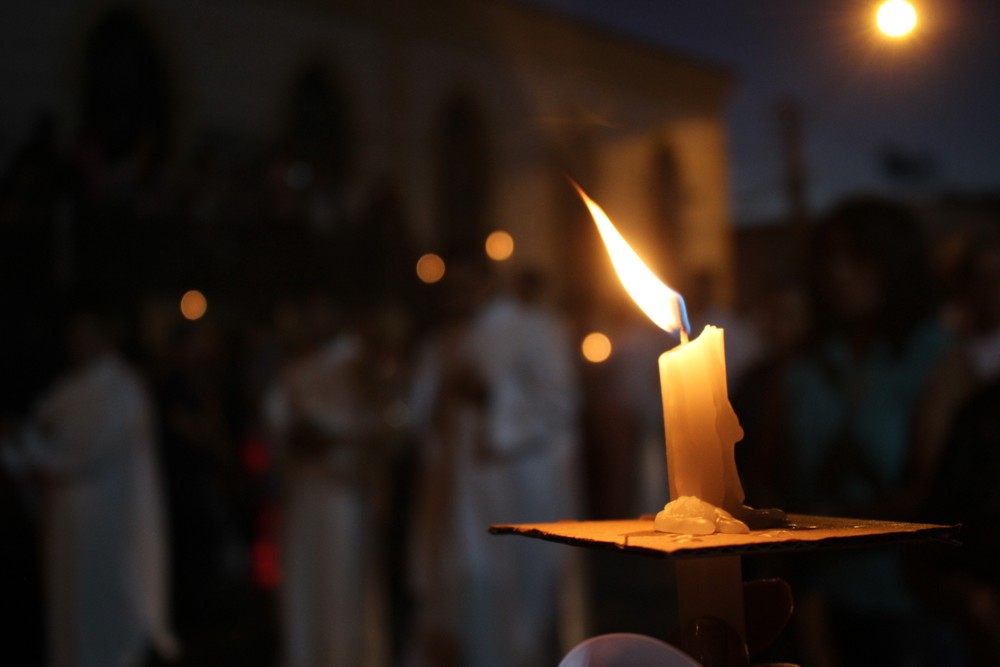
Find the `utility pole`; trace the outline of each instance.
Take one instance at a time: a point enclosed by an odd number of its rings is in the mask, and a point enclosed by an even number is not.
[[[785,191],[787,200],[790,226],[795,230],[795,234],[800,237],[804,235],[809,216],[806,203],[807,173],[802,140],[802,113],[798,103],[790,99],[779,102],[777,110],[784,160]]]

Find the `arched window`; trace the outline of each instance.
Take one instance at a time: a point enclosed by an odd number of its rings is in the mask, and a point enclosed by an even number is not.
[[[311,63],[302,70],[294,81],[288,112],[288,136],[292,157],[307,162],[316,172],[328,172],[337,183],[345,180],[353,163],[355,148],[349,100],[341,85],[325,66]]]
[[[81,134],[84,140],[96,144],[108,160],[115,161],[141,150],[151,151],[150,158],[163,157],[169,146],[171,130],[171,102],[165,67],[148,32],[139,19],[128,9],[115,9],[107,14],[95,27],[86,42],[84,51]]]
[[[275,225],[268,232],[274,236],[274,242],[265,242],[262,252],[270,256],[272,265],[280,264],[285,268],[276,270],[276,280],[286,282],[291,290],[324,289],[333,290],[342,302],[352,283],[360,284],[360,290],[369,289],[368,270],[373,258],[359,255],[367,231],[355,222],[348,207],[350,178],[356,149],[349,99],[338,77],[323,62],[308,62],[291,77],[285,109],[283,141],[278,159],[283,177],[275,189]]]
[[[434,131],[436,171],[435,176],[435,204],[443,248],[450,254],[464,254],[477,251],[485,238],[491,176],[491,163],[488,144],[488,133],[481,107],[469,93],[462,91],[451,95],[440,110]]]

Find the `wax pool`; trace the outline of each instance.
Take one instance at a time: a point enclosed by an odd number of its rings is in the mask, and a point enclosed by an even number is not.
[[[732,515],[741,513],[744,494],[735,463],[735,443],[743,438],[743,431],[728,398],[726,378],[723,329],[707,325],[697,338],[661,355],[659,362],[671,502],[657,515],[654,526],[657,531],[677,533],[749,532],[749,527]]]

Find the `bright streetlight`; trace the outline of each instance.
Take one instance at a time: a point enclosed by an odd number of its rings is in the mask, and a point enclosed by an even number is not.
[[[880,5],[877,14],[877,24],[880,30],[887,36],[896,38],[905,36],[913,30],[917,22],[917,14],[912,4],[904,0],[888,0]]]

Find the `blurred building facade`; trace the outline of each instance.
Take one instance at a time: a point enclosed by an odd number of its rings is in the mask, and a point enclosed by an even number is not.
[[[56,0],[9,9],[0,29],[0,78],[5,94],[0,154],[11,156],[42,112],[52,119],[56,143],[85,153],[88,140],[104,147],[106,161],[139,154],[169,163],[195,162],[211,147],[224,146],[228,162],[266,156],[273,177],[289,190],[323,193],[305,200],[307,223],[320,235],[354,217],[371,189],[389,180],[403,203],[413,262],[420,252],[459,253],[479,248],[490,229],[506,228],[518,243],[515,262],[532,263],[551,273],[565,299],[615,298],[619,291],[585,214],[564,177],[571,176],[593,195],[660,274],[681,287],[688,275],[712,273],[725,300],[733,295],[724,110],[733,79],[725,70],[623,39],[513,1],[484,1],[240,0]],[[71,284],[74,266],[53,269]],[[398,279],[413,280],[412,270]]]

